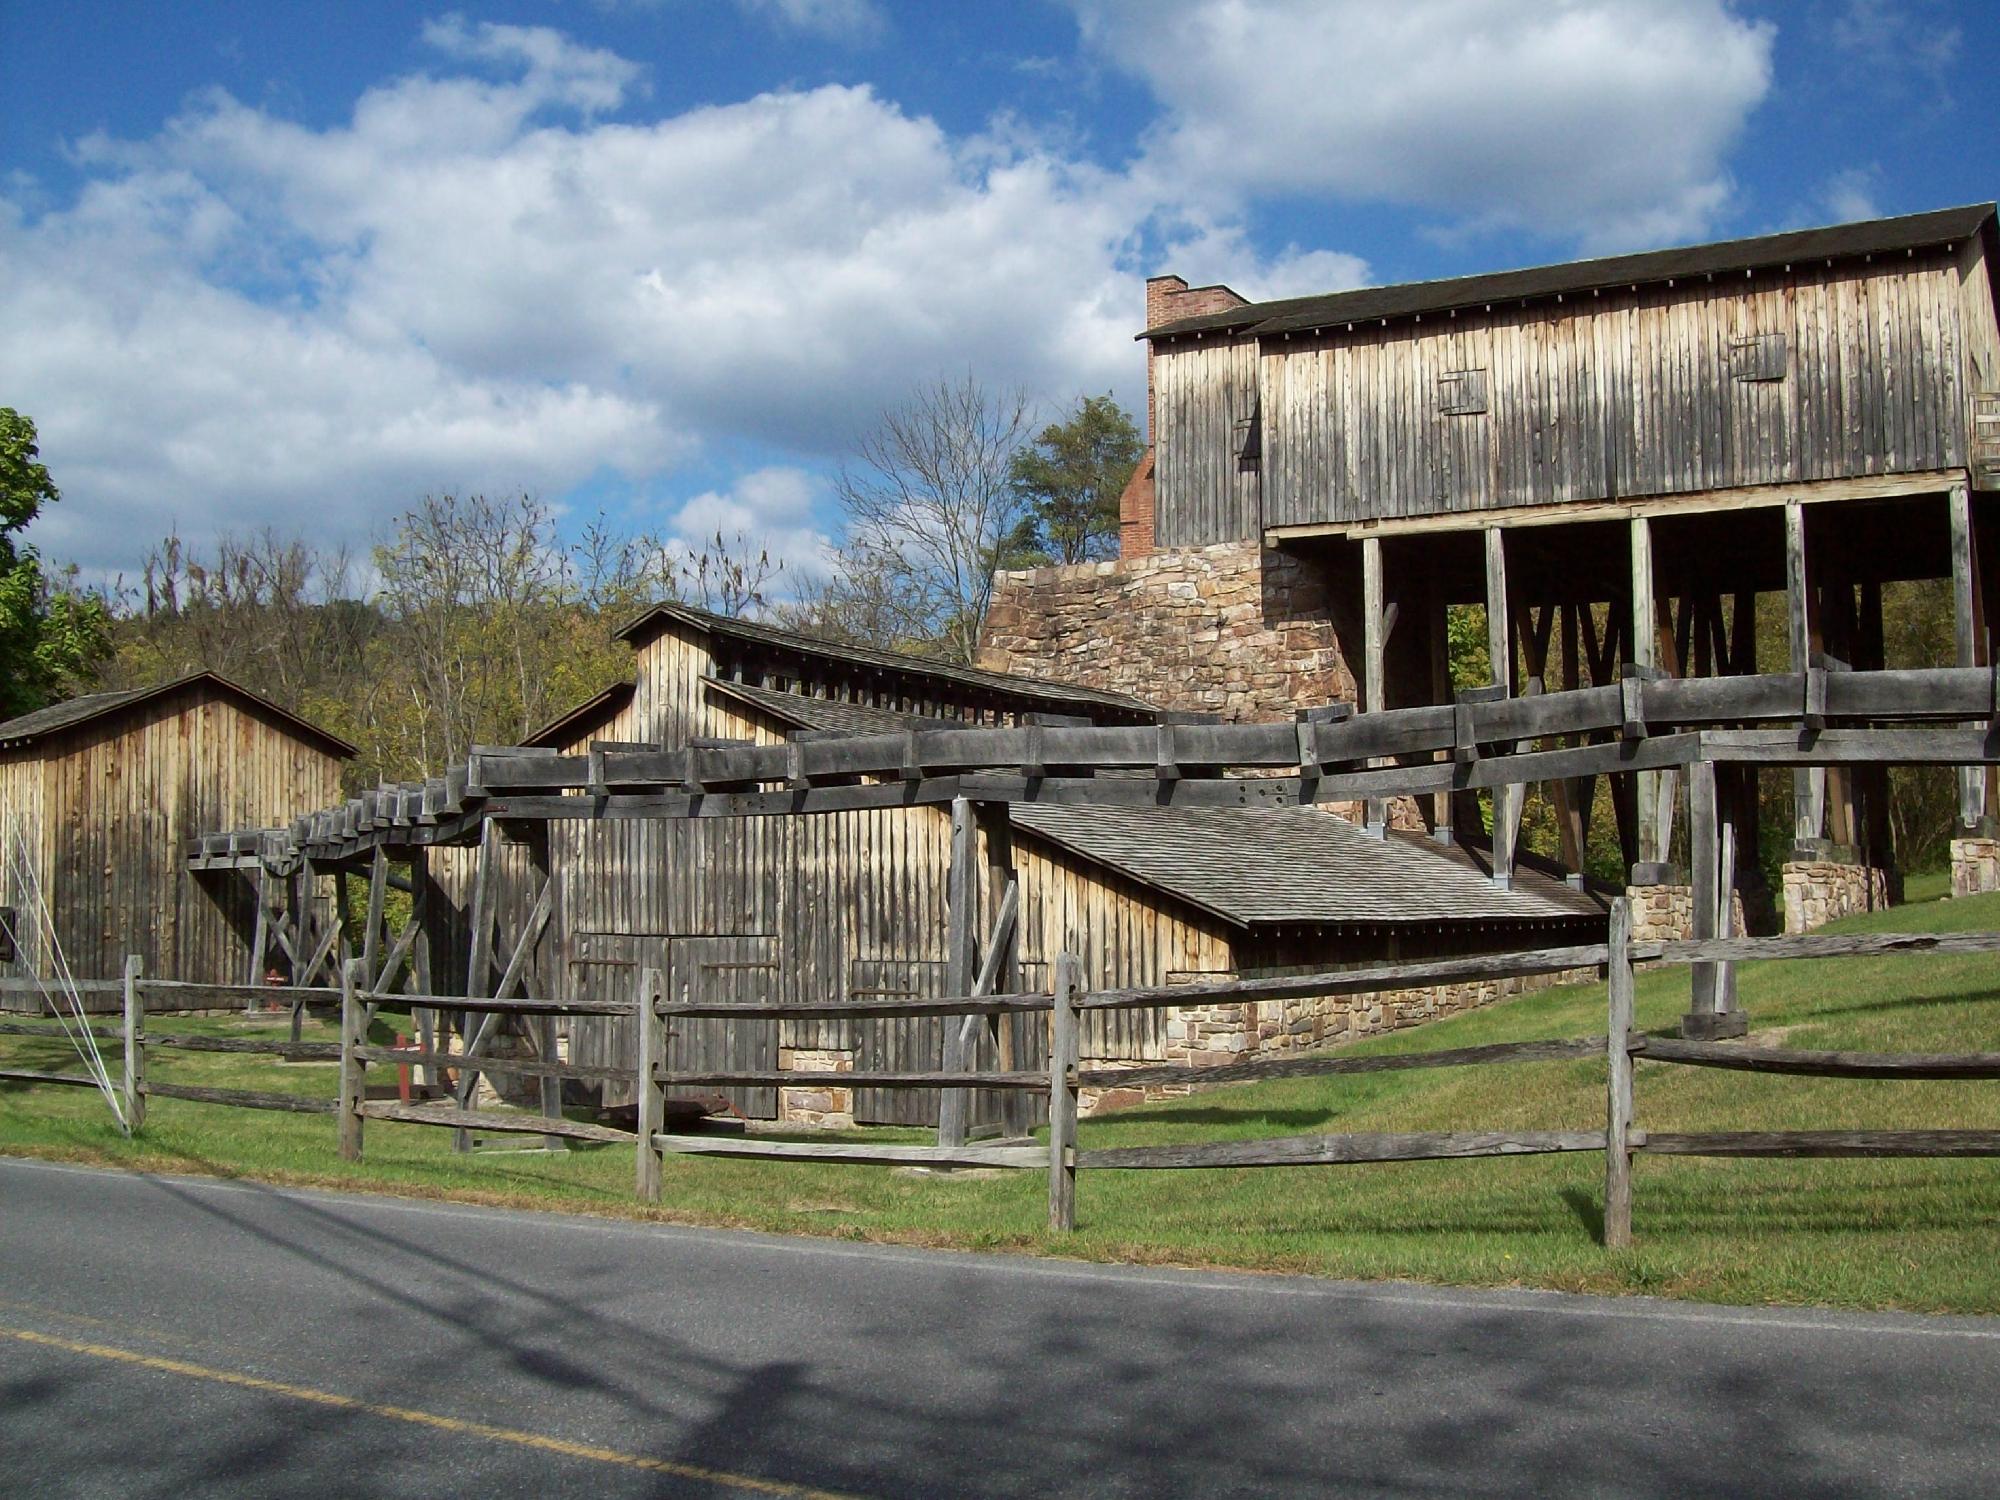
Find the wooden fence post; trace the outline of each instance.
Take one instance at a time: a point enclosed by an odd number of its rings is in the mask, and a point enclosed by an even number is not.
[[[666,1065],[665,1024],[657,1008],[662,995],[661,975],[657,969],[645,969],[641,975],[636,1008],[637,1045],[636,1082],[637,1117],[636,1168],[636,1194],[642,1202],[658,1202],[661,1195],[663,1155],[654,1138],[663,1128],[665,1089],[657,1076]]]
[[[1616,898],[1610,908],[1607,969],[1609,998],[1606,1175],[1603,1233],[1605,1247],[1612,1249],[1628,1248],[1632,1240],[1632,1160],[1629,1142],[1633,1111],[1632,1060],[1629,1045],[1633,1022],[1634,973],[1630,950],[1631,907],[1628,899]]]
[[[1075,1228],[1076,1170],[1074,1152],[1077,1130],[1078,1095],[1075,1075],[1078,1059],[1078,1025],[1074,1001],[1079,984],[1079,960],[1065,951],[1057,956],[1054,972],[1052,1026],[1049,1054],[1050,1116],[1049,1216],[1050,1230],[1068,1232]]]
[[[138,983],[143,973],[143,961],[138,954],[129,954],[125,960],[123,980],[124,1024],[124,1075],[123,1079],[128,1129],[135,1132],[144,1124],[146,1108],[144,1011]]]
[[[362,1157],[363,1119],[360,1110],[363,1094],[363,1063],[354,1051],[361,1041],[361,1004],[357,990],[364,963],[360,958],[344,963],[341,970],[342,1005],[341,1010],[338,1110],[339,1152],[343,1160],[356,1161]]]

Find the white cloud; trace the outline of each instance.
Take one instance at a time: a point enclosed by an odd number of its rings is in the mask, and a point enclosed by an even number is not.
[[[9,402],[36,417],[65,499],[37,529],[45,550],[98,568],[126,566],[170,523],[196,541],[266,520],[358,542],[425,490],[530,489],[557,500],[605,473],[657,493],[693,458],[739,445],[786,460],[686,503],[673,522],[684,538],[758,528],[799,568],[822,547],[805,470],[833,461],[871,420],[925,379],[972,368],[993,387],[1020,385],[1054,405],[1106,388],[1139,405],[1139,276],[1166,268],[1265,298],[1359,284],[1367,265],[1332,246],[1259,253],[1245,228],[1249,200],[1297,192],[1391,198],[1435,207],[1455,225],[1518,222],[1599,239],[1681,233],[1727,198],[1721,151],[1768,79],[1769,33],[1714,6],[1416,4],[1278,9],[1272,0],[1136,8],[1122,0],[1077,0],[1090,42],[1151,82],[1166,110],[1138,159],[1123,170],[1092,164],[1076,141],[1000,117],[978,135],[953,135],[860,85],[785,92],[643,118],[639,67],[550,29],[438,20],[423,30],[437,66],[366,90],[343,122],[309,127],[219,91],[195,99],[149,138],[75,142],[83,188],[53,207],[35,182],[0,182],[0,356]],[[876,8],[779,4],[777,22],[825,26]]]
[[[598,119],[637,83],[633,69],[544,30],[437,23],[427,33],[457,67],[502,68],[500,81],[456,71],[397,79],[365,93],[342,125],[313,130],[218,93],[196,101],[151,139],[81,143],[88,184],[70,206],[35,216],[0,199],[0,357],[13,403],[36,416],[67,499],[37,532],[47,551],[102,567],[129,561],[147,536],[176,521],[194,538],[272,518],[359,540],[425,488],[526,487],[558,497],[604,469],[651,485],[711,441],[748,439],[824,463],[922,377],[976,363],[984,377],[1066,400],[1077,390],[1116,388],[1137,402],[1136,280],[1118,263],[1137,209],[1124,182],[1023,140],[955,139],[860,87],[777,93],[637,124]]]
[[[1725,153],[1770,85],[1773,27],[1734,16],[1720,0],[1417,0],[1073,0],[1087,43],[1148,84],[1166,111],[1147,139],[1145,169],[1191,195],[1222,206],[1269,195],[1320,194],[1339,199],[1393,201],[1435,211],[1456,227],[1527,229],[1607,249],[1706,231],[1731,198]]]
[[[887,18],[875,0],[737,0],[740,9],[748,13],[765,15],[785,27],[820,38],[854,44],[879,40],[888,30]]]
[[[1820,199],[1826,215],[1837,221],[1852,221],[1877,217],[1879,212],[1875,197],[1879,171],[1872,167],[1854,167],[1834,174],[1823,187]]]
[[[828,573],[834,544],[814,522],[815,503],[823,497],[823,482],[802,469],[773,465],[741,475],[728,489],[704,492],[677,506],[670,519],[671,540],[690,558],[719,541],[733,555],[765,553],[775,563],[782,563],[787,586],[776,591],[787,594],[798,582],[823,577]]]

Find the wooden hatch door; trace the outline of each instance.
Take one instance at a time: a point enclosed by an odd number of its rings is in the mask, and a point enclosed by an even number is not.
[[[778,964],[775,939],[767,934],[723,936],[675,936],[667,939],[667,997],[670,1002],[720,1003],[751,1008],[775,1006],[778,996]],[[669,1060],[674,1072],[767,1071],[777,1067],[778,1022],[766,1021],[674,1018],[669,1024]],[[776,1117],[775,1087],[721,1089],[742,1112],[755,1119]]]

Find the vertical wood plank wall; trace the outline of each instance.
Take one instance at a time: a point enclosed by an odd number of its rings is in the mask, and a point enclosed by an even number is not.
[[[1158,428],[1155,446],[1157,494],[1175,498],[1157,509],[1156,542],[1161,547],[1198,546],[1254,536],[1261,530],[1258,471],[1238,462],[1239,422],[1258,414],[1258,346],[1254,339],[1211,338],[1160,349],[1154,361],[1154,413]]]
[[[563,997],[624,999],[646,966],[695,976],[691,982],[750,1004],[944,992],[950,823],[944,809],[916,806],[800,817],[552,825],[554,867],[561,886],[557,984]],[[1022,984],[1045,987],[1052,958],[1066,946],[1083,954],[1090,985],[1163,983],[1179,973],[1231,971],[1230,942],[1164,909],[1160,899],[1016,832],[1015,861],[1022,894]],[[669,630],[637,650],[632,704],[563,749],[580,754],[591,739],[678,743],[693,735],[782,742],[790,726],[702,687],[714,664],[698,633]],[[751,1065],[747,1047],[774,1066],[776,1048],[853,1049],[857,1068],[935,1067],[943,1023],[927,1018],[895,1021],[806,1021],[760,1029],[740,1023],[684,1023],[671,1043],[679,1066]],[[431,857],[445,900],[438,903],[440,972],[462,978],[473,850],[438,850]],[[1083,1040],[1087,1058],[1160,1057],[1164,1023],[1147,1012],[1094,1018]],[[578,1016],[569,1021],[571,1057],[594,1065],[631,1066],[630,1027]],[[856,1117],[874,1122],[935,1123],[936,1096],[915,1091],[859,1090]],[[502,851],[501,952],[533,897],[524,852]],[[1035,1067],[1044,1054],[1040,1027],[1026,1022],[1016,1029],[1017,1066]],[[955,710],[949,702],[886,697],[873,706],[943,716]],[[769,1090],[737,1098],[746,1112],[770,1114]],[[870,689],[858,680],[838,689],[849,701],[868,702]],[[975,1053],[978,1066],[993,1066],[993,1042],[982,1033]],[[976,1119],[997,1112],[998,1099],[981,1095]],[[619,1089],[607,1087],[606,1102],[624,1102]]]
[[[1994,390],[2000,359],[1988,270],[1976,241],[1957,248],[1745,279],[1735,291],[1724,278],[1512,306],[1266,341],[1258,358],[1252,339],[1181,341],[1156,348],[1156,478],[1161,546],[1255,537],[1260,527],[1451,513],[1964,466],[1973,388]],[[1226,410],[1244,404],[1243,362],[1253,360],[1261,429],[1261,502],[1246,493]],[[1784,379],[1743,381],[1732,374],[1732,342],[1764,334],[1786,336]],[[1447,415],[1442,376],[1485,371],[1486,411]]]
[[[213,983],[241,983],[255,922],[251,884],[234,874],[191,875],[183,866],[184,841],[216,829],[277,826],[307,808],[339,800],[339,760],[199,683],[188,688],[9,754],[0,773],[0,830],[14,817],[40,824],[40,873],[64,955],[76,978],[118,978],[128,952],[141,955],[148,975]],[[27,909],[11,872],[0,879],[0,903]],[[18,962],[9,972],[31,972]]]

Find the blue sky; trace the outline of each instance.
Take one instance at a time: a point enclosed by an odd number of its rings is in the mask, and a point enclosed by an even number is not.
[[[807,568],[838,525],[827,477],[875,415],[926,379],[963,373],[1028,391],[1050,412],[1105,388],[1140,407],[1142,277],[1167,270],[1264,296],[1431,277],[1984,200],[2000,195],[1995,8],[1940,0],[1541,0],[1314,0],[1024,0],[1007,5],[838,0],[531,0],[485,6],[0,3],[0,402],[32,414],[65,498],[32,533],[48,556],[126,575],[169,528],[199,541],[265,525],[362,546],[425,490],[529,490],[583,518],[687,537],[742,530]]]

